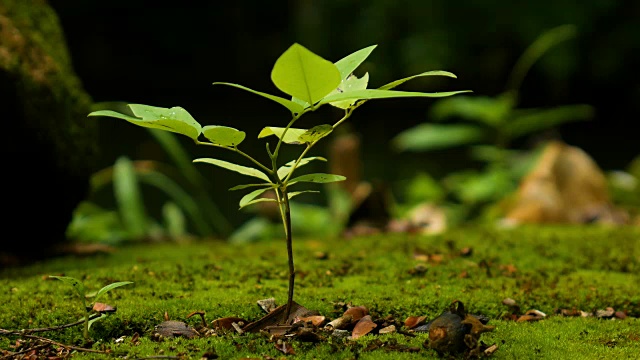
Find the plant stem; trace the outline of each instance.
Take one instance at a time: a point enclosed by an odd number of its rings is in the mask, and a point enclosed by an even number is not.
[[[284,207],[284,215],[283,220],[285,228],[286,241],[287,245],[288,262],[289,272],[289,282],[287,304],[285,314],[284,321],[287,322],[292,308],[294,292],[295,274],[295,270],[293,256],[291,223],[290,206],[286,187],[282,191],[282,200]]]

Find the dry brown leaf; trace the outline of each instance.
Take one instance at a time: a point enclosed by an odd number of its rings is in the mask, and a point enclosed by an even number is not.
[[[110,305],[103,303],[96,302],[93,306],[93,311],[95,311],[101,313],[111,313],[116,312],[117,309],[114,307]]]
[[[627,216],[624,212],[613,207],[610,199],[606,177],[594,161],[582,149],[557,141],[553,141],[547,144],[535,167],[522,181],[511,206],[503,220],[504,225],[515,225],[523,223],[583,223],[596,221],[602,223],[619,224],[627,221]]]
[[[275,347],[284,354],[287,355],[295,355],[295,352],[291,344],[290,344],[286,342],[278,342],[274,344]]]
[[[352,332],[352,339],[356,339],[369,333],[378,326],[373,322],[370,315],[366,315],[359,320],[356,324]]]
[[[343,316],[347,316],[347,315],[352,317],[352,323],[356,322],[363,318],[364,316],[368,315],[368,309],[364,306],[354,306],[349,308],[344,312]]]
[[[242,326],[248,323],[247,321],[241,318],[235,317],[224,317],[226,318],[221,318],[213,320],[212,323],[212,327],[217,330],[230,330],[234,329],[233,324],[234,323],[238,324],[238,325]]]
[[[197,331],[183,322],[179,321],[165,321],[155,327],[155,332],[160,335],[164,337],[181,337],[192,338],[198,335]]]
[[[305,323],[306,323],[310,322],[314,327],[318,327],[322,325],[325,321],[327,319],[323,316],[317,315],[313,316],[308,316],[304,317],[296,318],[297,320],[294,322],[301,321]]]
[[[405,319],[404,326],[408,329],[412,329],[418,326],[424,324],[427,318],[426,316],[410,316]]]

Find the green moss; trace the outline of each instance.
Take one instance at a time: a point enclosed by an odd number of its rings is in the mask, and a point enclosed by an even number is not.
[[[423,315],[434,318],[456,299],[463,301],[470,312],[489,316],[496,330],[481,337],[486,344],[497,343],[500,347],[494,358],[561,358],[565,359],[634,358],[640,350],[640,294],[637,289],[640,279],[640,228],[559,227],[531,227],[511,230],[467,228],[432,237],[397,235],[344,240],[299,239],[294,247],[297,266],[296,301],[333,319],[342,312],[334,303],[343,302],[367,306],[374,317],[391,315],[401,322],[408,316]],[[101,341],[93,347],[106,346],[118,354],[128,353],[134,356],[180,354],[196,358],[212,348],[223,359],[282,355],[264,337],[233,335],[192,340],[180,339],[155,342],[150,339],[154,325],[162,322],[165,310],[172,320],[183,320],[194,326],[200,320],[186,317],[191,311],[204,310],[208,321],[224,316],[238,316],[252,321],[262,315],[254,301],[273,296],[281,303],[286,301],[287,281],[286,254],[282,240],[235,246],[217,242],[178,244],[142,245],[123,248],[111,255],[80,259],[61,258],[19,269],[6,269],[0,272],[2,289],[9,289],[0,295],[0,301],[8,311],[0,312],[0,327],[6,329],[52,326],[77,320],[82,314],[75,294],[61,283],[42,279],[43,275],[64,274],[82,279],[91,290],[111,282],[128,280],[136,283],[110,292],[103,300],[118,307],[118,312],[104,321],[95,323],[90,334]],[[317,345],[293,342],[299,358],[343,358],[414,359],[416,354],[386,350],[395,342],[420,349],[420,356],[436,358],[436,353],[423,347],[426,334],[411,338],[397,334],[388,336],[367,336],[357,341],[335,340]],[[573,308],[590,311],[610,306],[629,315],[626,320],[605,320],[593,318],[567,318],[554,315],[556,309]],[[515,299],[523,311],[536,308],[550,316],[533,324],[503,320],[511,310],[501,302],[506,296]],[[71,328],[48,336],[65,343],[80,341],[81,328]],[[142,335],[141,345],[115,344],[115,338],[136,333]],[[427,263],[413,256],[417,252],[433,255]],[[7,349],[12,339],[0,338],[0,348]],[[460,256],[460,248],[472,248],[471,256]],[[314,255],[320,251],[329,253],[328,259],[320,260]],[[414,271],[421,263],[427,271]]]

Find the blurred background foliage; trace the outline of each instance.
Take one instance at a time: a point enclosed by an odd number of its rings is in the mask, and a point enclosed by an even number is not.
[[[562,0],[516,1],[331,0],[203,2],[187,6],[144,1],[89,2],[76,0],[49,0],[59,16],[66,35],[75,70],[96,102],[122,101],[167,107],[183,106],[203,125],[230,125],[246,130],[250,139],[264,126],[286,124],[287,113],[265,100],[231,89],[211,86],[213,81],[230,81],[268,92],[278,93],[268,77],[276,57],[296,41],[332,62],[367,45],[380,44],[359,71],[369,71],[371,86],[378,86],[397,78],[429,70],[448,70],[458,75],[458,79],[419,79],[402,86],[404,90],[473,90],[475,94],[446,101],[402,99],[367,103],[350,121],[350,129],[361,139],[362,179],[389,184],[398,202],[407,204],[422,196],[444,197],[452,188],[469,189],[467,174],[489,177],[496,193],[482,201],[494,201],[514,188],[514,180],[502,181],[506,162],[498,166],[491,160],[535,148],[543,140],[556,138],[584,149],[606,171],[628,170],[640,149],[631,129],[639,111],[640,83],[630,74],[640,63],[640,2],[596,0],[582,3]],[[239,179],[210,167],[186,168],[172,152],[185,152],[189,158],[212,155],[185,139],[174,139],[171,146],[150,133],[122,122],[101,120],[101,171],[95,178],[126,169],[139,180],[145,209],[128,215],[153,219],[166,234],[229,235],[242,224],[266,230],[266,220],[250,211],[237,212],[237,194],[226,192]],[[448,146],[410,153],[398,146],[397,135],[415,126],[460,125],[460,115],[449,111],[456,102],[474,102],[477,113],[466,118],[483,120],[480,103],[507,104],[508,113],[522,109],[547,109],[567,106],[565,117],[589,121],[559,122],[505,139],[485,138],[472,144],[488,147]],[[517,102],[509,100],[509,77],[520,56],[542,33],[567,23],[575,27],[575,35],[550,48],[533,64],[518,88]],[[343,195],[336,192],[308,197],[309,203],[299,205],[312,210],[296,221],[310,233],[323,230],[326,223],[345,224]],[[118,204],[118,182],[115,177],[95,187],[89,201],[108,212],[117,209],[120,226],[140,238],[140,232],[124,221],[122,204]],[[182,202],[173,187],[149,184],[149,170],[182,189]],[[333,109],[324,109],[305,120],[305,126],[339,114]],[[255,139],[245,150],[265,161],[264,143]],[[504,130],[502,123],[474,122],[492,132]],[[469,204],[469,196],[458,190],[459,201]],[[329,149],[318,147],[314,154],[325,156]],[[624,184],[625,175],[611,175]],[[325,170],[321,163],[308,171]],[[515,152],[495,152],[495,146]],[[198,222],[194,211],[206,217]],[[231,154],[217,154],[223,159]]]

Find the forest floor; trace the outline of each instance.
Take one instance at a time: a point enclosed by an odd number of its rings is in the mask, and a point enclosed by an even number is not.
[[[357,338],[332,336],[329,332],[314,338],[315,343],[296,337],[271,337],[258,333],[239,333],[233,330],[206,333],[199,315],[188,317],[193,311],[203,312],[208,329],[216,318],[237,317],[251,323],[265,314],[255,301],[273,297],[279,306],[286,303],[288,271],[285,243],[282,239],[233,246],[219,241],[197,241],[186,243],[137,244],[117,248],[114,253],[80,257],[61,257],[21,267],[0,270],[0,329],[13,330],[52,327],[74,322],[84,316],[83,304],[71,287],[60,281],[49,279],[47,275],[62,275],[80,278],[90,291],[116,281],[135,282],[111,291],[98,300],[117,307],[117,311],[91,325],[92,349],[106,354],[85,352],[47,343],[15,333],[0,334],[0,359],[47,353],[72,358],[261,359],[399,359],[440,358],[430,344],[429,333],[407,329],[407,317],[427,322],[437,317],[458,299],[469,313],[484,316],[495,329],[481,335],[482,346],[498,345],[490,357],[497,359],[636,359],[640,351],[640,228],[572,227],[533,227],[504,230],[472,227],[457,229],[435,236],[399,234],[347,239],[293,239],[297,274],[294,300],[308,309],[317,311],[329,321],[339,318],[349,306],[365,306],[376,327],[368,334]],[[52,331],[29,334],[64,344],[84,348],[81,325]],[[182,321],[200,332],[191,338],[153,335],[165,320]],[[397,331],[380,335],[379,329],[394,324]],[[538,310],[527,317],[521,317],[529,310]]]

